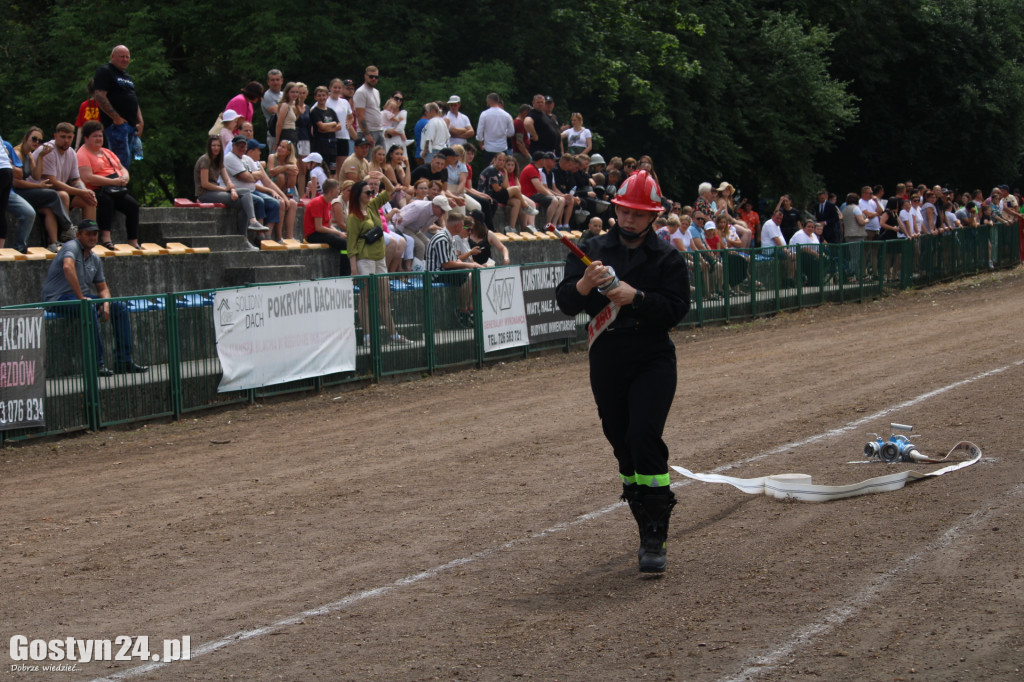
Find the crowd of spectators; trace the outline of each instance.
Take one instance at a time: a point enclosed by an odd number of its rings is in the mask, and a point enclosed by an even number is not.
[[[197,201],[224,204],[238,210],[238,230],[249,238],[293,239],[299,204],[307,205],[300,235],[341,251],[339,273],[403,271],[429,267],[428,248],[436,234],[446,234],[460,262],[481,262],[471,248],[487,249],[495,232],[535,231],[546,224],[585,231],[584,240],[615,224],[610,199],[627,176],[642,168],[658,179],[651,156],[604,158],[581,113],[570,112],[567,125],[559,122],[553,96],[539,94],[510,113],[498,93],[489,93],[475,125],[464,112],[459,94],[425,103],[411,131],[401,89],[380,90],[380,69],[367,65],[360,82],[339,77],[311,89],[299,80],[288,81],[278,69],[268,71],[266,84],[250,81],[217,112],[203,152],[194,165],[194,196]],[[1002,185],[991,192],[956,193],[946,188],[900,183],[888,200],[881,186],[866,186],[840,200],[824,190],[802,211],[787,194],[761,208],[726,181],[716,187],[705,181],[689,205],[664,197],[657,234],[683,251],[701,254],[689,260],[711,293],[740,282],[723,282],[723,259],[750,258],[749,247],[799,246],[808,254],[817,253],[821,244],[911,238],[986,224],[1021,222],[1019,198]],[[24,250],[37,213],[51,251],[73,236],[69,212],[74,207],[101,224],[100,243],[110,246],[110,224],[114,210],[125,213],[129,243],[137,245],[138,204],[127,191],[132,150],[142,132],[142,113],[126,70],[131,56],[119,45],[89,83],[90,98],[80,105],[77,126],[61,122],[48,142],[38,127],[29,128],[16,147],[5,143],[12,174],[8,208],[15,222],[13,248]],[[452,212],[478,235],[472,248],[446,220]],[[265,142],[255,139],[253,117],[261,112],[268,133]],[[121,92],[127,81],[131,97]]]

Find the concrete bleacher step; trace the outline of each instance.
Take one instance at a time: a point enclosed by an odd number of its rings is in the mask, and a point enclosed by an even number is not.
[[[251,284],[294,281],[310,279],[310,268],[306,265],[267,265],[259,266],[225,268],[223,276],[226,286],[237,286]]]
[[[200,235],[194,236],[176,235],[172,237],[169,236],[165,241],[170,241],[183,243],[191,247],[205,247],[209,248],[211,252],[219,252],[242,251],[247,250],[245,246],[245,238],[237,234],[232,235]]]
[[[171,240],[181,240],[178,238],[189,238],[195,236],[202,236],[228,234],[236,233],[232,231],[228,231],[215,221],[191,221],[176,223],[165,222],[147,223],[140,223],[139,230],[140,241],[161,243]]]

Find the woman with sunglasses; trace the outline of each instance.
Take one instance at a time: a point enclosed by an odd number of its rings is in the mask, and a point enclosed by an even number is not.
[[[390,192],[385,188],[375,195],[366,181],[359,181],[352,186],[349,204],[346,232],[349,240],[349,254],[353,273],[361,275],[382,274],[387,272],[385,257],[385,243],[382,224],[378,209],[390,200]],[[384,176],[378,171],[373,171],[369,176],[379,180]]]
[[[346,229],[349,255],[352,273],[362,276],[387,273],[386,252],[386,241],[379,209],[390,200],[390,192],[386,188],[375,194],[367,181],[359,181],[352,185]],[[381,317],[392,340],[399,342],[406,340],[396,332],[390,313],[388,299],[389,288],[386,284],[380,289]],[[365,305],[366,296],[360,295],[360,317],[364,331],[364,342],[369,341],[370,335]],[[378,171],[371,171],[367,180],[388,184],[386,178]]]
[[[14,152],[22,164],[22,168],[15,168],[13,172],[13,191],[27,201],[39,215],[43,216],[48,248],[53,251],[59,250],[60,242],[74,239],[74,234],[71,228],[72,223],[65,207],[64,199],[58,191],[52,188],[50,181],[42,176],[42,162],[44,157],[53,151],[53,147],[43,145],[37,158],[33,158],[33,153],[43,144],[43,130],[33,126],[28,129],[19,145],[14,146]]]

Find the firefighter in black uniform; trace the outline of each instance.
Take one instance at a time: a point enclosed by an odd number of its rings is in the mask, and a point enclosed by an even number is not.
[[[679,251],[656,236],[651,224],[663,209],[657,182],[645,171],[638,171],[625,180],[614,199],[618,224],[607,233],[587,241],[583,248],[592,262],[588,266],[572,254],[567,259],[564,278],[557,287],[556,299],[561,310],[571,317],[585,310],[593,320],[607,319],[607,306],[618,311],[616,319],[594,338],[592,329],[590,353],[590,380],[604,434],[612,446],[623,485],[623,497],[637,521],[640,535],[639,570],[647,574],[665,571],[668,524],[675,498],[669,487],[668,449],[661,437],[676,389],[676,354],[668,332],[683,319],[689,308],[689,285],[687,267]]]

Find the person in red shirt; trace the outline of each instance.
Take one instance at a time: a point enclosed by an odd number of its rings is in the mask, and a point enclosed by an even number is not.
[[[351,274],[350,260],[348,256],[346,235],[331,224],[332,214],[332,201],[341,194],[340,183],[334,178],[325,181],[322,187],[323,193],[311,200],[305,207],[303,219],[303,227],[306,241],[310,243],[326,243],[334,250],[340,252],[340,276],[347,276]]]
[[[100,111],[99,106],[94,97],[94,80],[90,79],[87,86],[88,95],[88,99],[81,103],[75,123],[76,127],[76,135],[73,148],[77,151],[81,146],[82,142],[82,128],[86,122],[91,120],[100,121]]]

